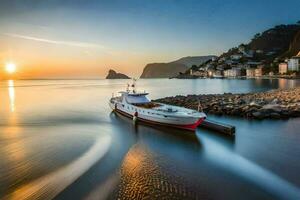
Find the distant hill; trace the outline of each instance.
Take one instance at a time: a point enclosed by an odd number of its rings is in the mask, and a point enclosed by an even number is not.
[[[126,75],[121,73],[117,73],[117,72],[111,69],[110,69],[107,76],[106,75],[106,79],[129,79],[131,78]]]
[[[210,59],[211,59],[217,56],[191,56],[187,57],[184,57],[174,61],[167,63],[151,63],[146,65],[141,76],[141,78],[168,78],[173,77],[177,75],[181,72],[185,72],[188,69],[193,65],[199,65],[205,62]]]
[[[186,65],[188,67],[192,67],[192,65],[197,65],[197,66],[213,58],[217,58],[217,56],[210,55],[208,56],[192,56],[184,57],[170,63],[178,63]]]
[[[244,45],[245,49],[250,50],[256,51],[260,50],[264,52],[274,52],[271,58],[280,57],[284,57],[282,56],[290,57],[295,55],[299,52],[300,48],[300,24],[290,24],[288,25],[279,25],[265,31],[261,33],[257,33],[248,44],[240,44]],[[235,47],[224,53],[219,57],[227,57],[237,53],[239,48]]]

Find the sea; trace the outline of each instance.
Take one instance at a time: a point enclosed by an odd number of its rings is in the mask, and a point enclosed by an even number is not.
[[[107,104],[112,95],[116,96],[118,92],[126,89],[126,85],[131,80],[0,80],[0,199],[170,199],[300,199],[300,117],[286,120],[252,120],[233,117],[208,115],[209,119],[233,125],[237,128],[235,137],[230,137],[211,131],[198,128],[195,133],[176,129],[137,123],[123,116],[113,113]],[[199,79],[189,80],[167,79],[141,79],[136,82],[138,90],[147,91],[151,99],[178,95],[262,92],[274,89],[282,89],[300,86],[300,80],[276,79]]]

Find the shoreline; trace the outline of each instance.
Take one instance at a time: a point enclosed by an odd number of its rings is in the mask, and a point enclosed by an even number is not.
[[[175,77],[171,78],[168,79],[239,79],[243,80],[254,79],[270,79],[268,80],[275,79],[281,79],[296,80],[300,80],[300,76],[286,76],[282,75],[276,76],[269,76],[267,75],[256,77],[239,76],[237,77],[208,77],[192,76],[188,75],[190,76],[179,77]]]
[[[217,94],[191,95],[184,96],[180,95],[172,97],[167,97],[158,99],[153,101],[187,108],[197,110],[199,105],[199,100],[202,109],[205,113],[209,114],[234,116],[252,119],[286,119],[291,118],[300,117],[300,87],[296,87],[289,89],[282,89],[270,90],[266,92],[261,92],[245,93],[235,94],[231,93]]]

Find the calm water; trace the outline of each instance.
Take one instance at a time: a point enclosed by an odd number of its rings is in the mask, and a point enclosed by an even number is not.
[[[230,138],[204,130],[197,130],[196,134],[172,129],[142,125],[134,126],[130,120],[111,112],[107,103],[112,93],[124,89],[127,80],[45,80],[39,81],[0,81],[0,198],[15,199],[33,198],[44,199],[154,199],[300,199],[300,119],[294,119],[278,121],[267,120],[263,121],[251,121],[235,118],[209,116],[210,118],[235,125],[237,129],[236,138]],[[138,88],[148,90],[152,99],[166,96],[182,94],[264,91],[270,89],[300,86],[300,81],[290,80],[178,80],[154,79],[138,81]]]

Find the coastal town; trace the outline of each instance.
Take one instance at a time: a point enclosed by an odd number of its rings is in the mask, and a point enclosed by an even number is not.
[[[255,52],[251,50],[245,51],[242,45],[239,49],[239,53],[232,55],[229,57],[223,57],[217,60],[215,59],[210,60],[209,62],[199,67],[194,66],[189,70],[190,76],[195,78],[199,77],[222,78],[230,78],[245,77],[249,78],[266,76],[271,77],[295,77],[299,76],[300,62],[300,52],[296,55],[292,57],[281,62],[277,59],[273,65],[277,65],[277,70],[265,72],[265,65],[260,61],[253,61],[254,55],[257,54],[263,54],[263,50],[258,50]],[[274,52],[266,52],[265,54],[269,55]]]
[[[299,68],[300,70],[300,21],[295,24],[283,25],[279,25],[260,33],[255,34],[254,36],[248,44],[241,44],[228,50],[228,51],[219,56],[215,56],[205,62],[198,65],[192,65],[189,69],[184,72],[179,73],[179,75],[173,78],[235,78],[254,78],[258,77],[279,78],[300,78]]]

